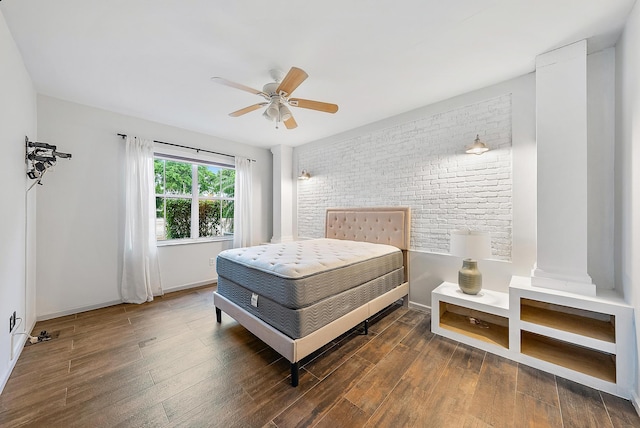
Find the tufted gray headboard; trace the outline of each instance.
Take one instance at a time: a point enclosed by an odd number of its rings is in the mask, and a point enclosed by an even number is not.
[[[365,207],[363,208],[327,208],[326,217],[325,237],[330,238],[386,244],[395,246],[403,250],[409,250],[410,228],[410,207]]]

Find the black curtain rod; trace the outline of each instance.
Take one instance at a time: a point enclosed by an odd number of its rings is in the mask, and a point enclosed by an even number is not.
[[[197,152],[203,152],[220,155],[233,158],[235,159],[235,156],[218,152],[212,151],[205,149],[201,149],[182,145],[178,144],[165,142],[156,140],[152,140],[156,143],[166,145],[183,148],[187,149],[194,150]],[[123,138],[127,138],[127,134],[118,133],[117,135]],[[253,162],[257,162],[253,159],[249,159],[249,161]]]

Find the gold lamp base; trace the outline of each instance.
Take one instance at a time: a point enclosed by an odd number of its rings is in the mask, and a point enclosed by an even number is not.
[[[482,288],[482,275],[478,269],[476,260],[468,259],[464,259],[462,267],[459,271],[458,277],[459,283],[459,287],[464,293],[474,295],[478,294]]]

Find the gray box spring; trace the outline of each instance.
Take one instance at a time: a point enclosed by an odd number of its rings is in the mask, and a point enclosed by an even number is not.
[[[393,271],[355,287],[323,299],[312,305],[297,309],[288,308],[265,296],[258,293],[258,307],[251,306],[252,291],[222,276],[219,277],[217,292],[245,310],[259,318],[293,339],[301,338],[363,305],[375,298],[391,290],[404,282],[404,270],[402,267]]]

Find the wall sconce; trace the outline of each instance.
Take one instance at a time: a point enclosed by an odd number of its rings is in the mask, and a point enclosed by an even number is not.
[[[310,173],[304,169],[303,169],[300,175],[298,176],[298,180],[309,180],[311,177]]]
[[[484,142],[482,142],[479,138],[479,134],[477,134],[476,138],[473,144],[467,147],[466,151],[464,151],[468,154],[473,154],[480,155],[484,153],[489,150],[489,149]]]

